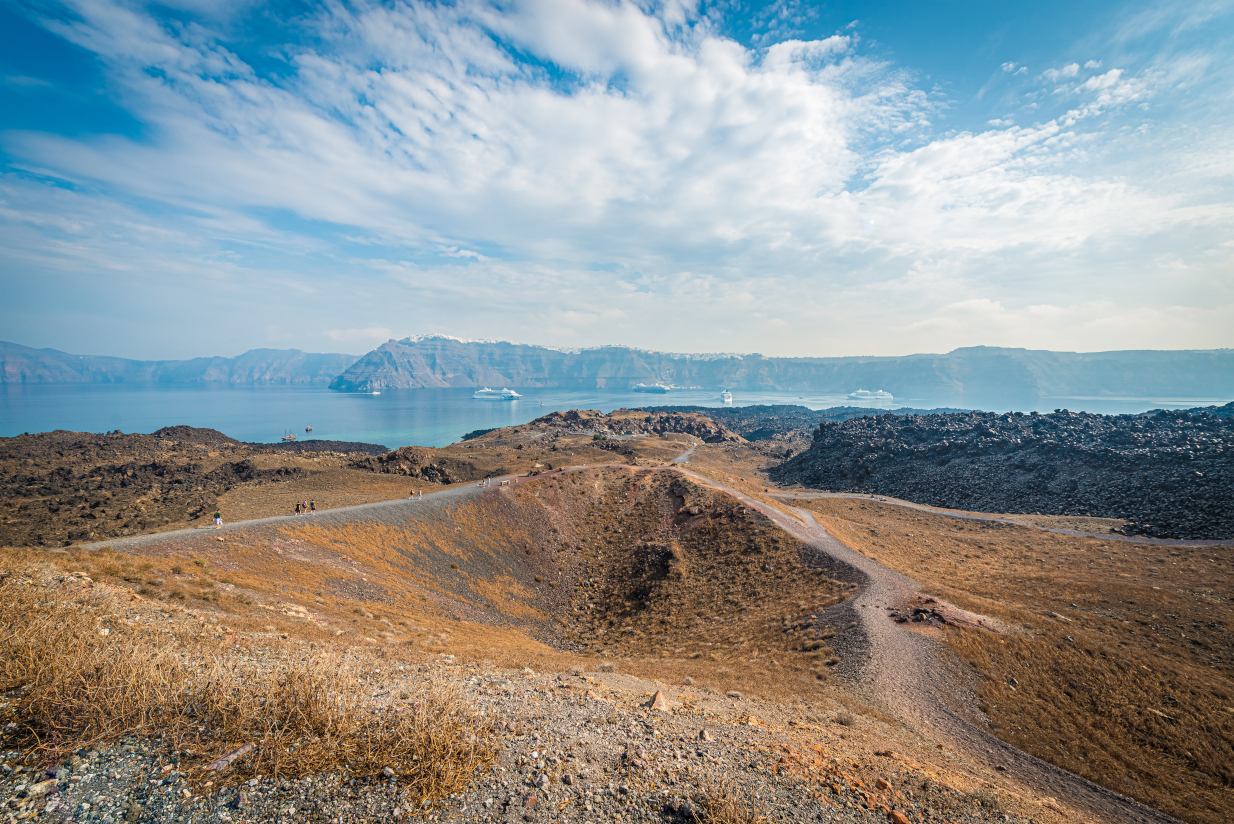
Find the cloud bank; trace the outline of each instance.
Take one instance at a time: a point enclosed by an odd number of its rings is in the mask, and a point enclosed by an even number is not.
[[[39,24],[98,57],[114,96],[144,126],[139,136],[5,132],[8,170],[0,182],[0,231],[6,283],[17,300],[5,325],[42,330],[70,318],[85,336],[122,326],[125,351],[170,356],[210,340],[323,348],[327,343],[433,331],[570,346],[620,342],[681,351],[725,349],[782,354],[890,354],[982,343],[1064,349],[1231,347],[1234,327],[1234,149],[1225,115],[1195,109],[1229,73],[1221,58],[1192,51],[1121,60],[1118,51],[1030,72],[1014,61],[991,61],[1011,107],[978,131],[947,128],[948,99],[905,68],[866,53],[851,34],[746,47],[726,37],[694,4],[529,0],[510,4],[338,3],[276,25],[244,3],[199,14],[104,0],[77,0],[40,15]],[[135,321],[164,342],[155,346],[131,328]]]

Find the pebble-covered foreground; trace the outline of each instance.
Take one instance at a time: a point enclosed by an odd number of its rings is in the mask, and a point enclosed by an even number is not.
[[[926,763],[916,760],[933,746],[903,729],[842,709],[789,708],[688,687],[662,688],[657,709],[648,706],[661,686],[612,673],[573,674],[497,673],[453,665],[447,656],[441,664],[391,679],[386,695],[398,695],[399,679],[432,677],[452,680],[491,720],[502,751],[497,766],[477,779],[469,791],[435,806],[410,809],[396,780],[381,775],[357,781],[330,774],[289,781],[268,775],[240,782],[197,769],[182,774],[179,753],[162,752],[155,741],[127,740],[100,750],[80,750],[67,762],[48,769],[33,766],[18,752],[4,752],[0,790],[5,821],[112,822],[372,822],[405,820],[499,822],[625,822],[706,820],[706,791],[725,789],[751,800],[770,821],[871,822],[1059,822],[1065,819],[1045,801],[1022,799],[994,776],[984,776],[947,752]]]

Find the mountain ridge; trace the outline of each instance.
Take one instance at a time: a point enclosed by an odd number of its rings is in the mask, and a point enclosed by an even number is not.
[[[142,361],[110,356],[77,355],[50,348],[38,349],[0,340],[0,384],[97,383],[222,383],[234,385],[325,385],[357,359],[354,355],[335,353],[309,353],[296,349],[253,349],[234,357],[213,356],[179,360]]]
[[[433,388],[490,386],[627,389],[638,383],[664,381],[680,385],[749,390],[850,392],[859,388],[884,389],[897,396],[939,397],[993,395],[1029,398],[1081,395],[1114,397],[1234,395],[1234,350],[1132,350],[1091,353],[1077,353],[978,346],[961,348],[945,354],[922,353],[903,356],[877,356],[776,358],[760,355],[684,355],[612,345],[574,351],[506,342],[465,341],[440,334],[390,340],[360,358],[329,384],[331,389],[363,392],[399,388]]]

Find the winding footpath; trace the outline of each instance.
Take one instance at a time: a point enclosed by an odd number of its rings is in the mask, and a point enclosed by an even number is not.
[[[1001,770],[1035,795],[1051,798],[1092,821],[1143,824],[1180,824],[1178,820],[1029,755],[974,726],[950,707],[946,694],[956,688],[955,670],[935,639],[905,628],[887,617],[887,607],[901,607],[921,594],[920,584],[852,550],[834,538],[807,511],[785,505],[789,512],[767,505],[717,481],[686,469],[696,445],[674,459],[672,469],[722,491],[765,515],[804,544],[805,561],[826,571],[830,577],[858,585],[853,597],[827,611],[824,618],[833,625],[852,627],[836,645],[844,660],[841,673],[860,697],[892,714],[927,737],[962,754],[967,766],[990,775]],[[81,545],[87,549],[126,549],[186,539],[214,538],[258,526],[300,523],[339,525],[363,521],[400,525],[417,520],[421,513],[442,509],[499,488],[500,481],[531,482],[558,474],[622,465],[564,467],[532,478],[513,476],[495,479],[489,488],[473,483],[429,494],[421,499],[387,501],[321,511],[312,515],[270,517],[227,524],[220,529],[200,527],[116,539]],[[887,503],[899,503],[937,513],[981,520],[1003,519],[946,512],[888,499]],[[776,499],[792,499],[793,495],[775,494]]]
[[[840,626],[857,625],[837,651],[845,658],[845,673],[856,693],[938,742],[961,752],[970,765],[989,774],[1003,772],[1039,796],[1049,797],[1089,819],[1104,822],[1133,822],[1137,824],[1181,824],[1179,820],[1021,751],[977,727],[953,710],[947,701],[947,691],[954,689],[956,677],[937,641],[894,622],[888,615],[886,607],[902,607],[921,594],[920,584],[843,545],[826,531],[808,511],[790,506],[790,515],[707,477],[686,471],[696,479],[718,488],[765,515],[804,544],[805,560],[838,580],[858,584],[855,596],[825,612],[826,622]]]

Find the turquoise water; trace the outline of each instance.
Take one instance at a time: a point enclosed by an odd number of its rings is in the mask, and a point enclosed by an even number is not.
[[[314,387],[242,387],[148,384],[64,384],[60,385],[0,385],[0,436],[55,430],[145,432],[176,424],[213,428],[242,441],[275,442],[287,431],[305,439],[305,425],[313,426],[312,438],[377,443],[393,448],[410,444],[439,446],[454,442],[470,431],[525,423],[548,412],[574,408],[608,410],[665,405],[723,406],[717,390],[676,390],[664,396],[612,390],[518,389],[525,397],[514,402],[472,400],[472,389],[419,389],[387,390],[380,395],[342,393]],[[1058,407],[1101,413],[1132,413],[1154,408],[1182,408],[1226,402],[1230,399],[1143,398],[1123,399],[1046,398],[1023,401],[993,398],[898,398],[893,402],[854,402],[839,394],[784,392],[735,392],[734,405],[796,404],[815,409],[844,406],[940,408],[944,407],[977,408],[995,411],[1049,411]]]

